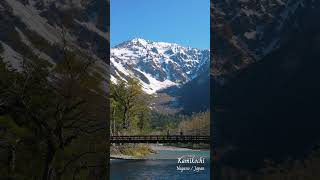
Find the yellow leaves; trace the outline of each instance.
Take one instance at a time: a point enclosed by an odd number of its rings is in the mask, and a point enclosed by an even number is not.
[[[210,113],[208,112],[203,112],[199,113],[195,113],[189,117],[185,116],[181,118],[183,119],[180,123],[178,127],[179,132],[180,130],[184,132],[186,134],[191,134],[198,135],[196,134],[205,135],[210,135]]]

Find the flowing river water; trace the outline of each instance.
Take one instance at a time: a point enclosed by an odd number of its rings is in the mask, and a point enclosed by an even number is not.
[[[210,150],[195,150],[178,148],[170,147],[164,147],[154,146],[158,153],[150,155],[140,160],[111,160],[111,166],[110,171],[111,175],[110,179],[113,180],[177,180],[210,180]]]

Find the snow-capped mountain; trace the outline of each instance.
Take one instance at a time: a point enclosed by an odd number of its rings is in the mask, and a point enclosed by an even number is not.
[[[143,87],[144,91],[150,94],[162,89],[172,86],[181,85],[197,77],[202,71],[209,69],[209,50],[204,50],[188,47],[184,47],[175,43],[159,42],[154,42],[142,39],[143,38],[136,38],[120,44],[111,49],[111,79],[115,84],[119,78],[126,80],[125,79],[130,76],[139,79]]]

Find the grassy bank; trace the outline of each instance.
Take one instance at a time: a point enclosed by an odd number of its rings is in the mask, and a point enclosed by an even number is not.
[[[206,144],[194,144],[190,143],[186,144],[182,143],[184,144],[180,143],[174,143],[172,144],[166,144],[167,146],[171,146],[183,148],[194,149],[203,149],[208,150],[210,149],[210,145]]]
[[[123,145],[112,145],[110,151],[112,156],[113,155],[122,155],[136,157],[143,157],[156,152],[151,149],[148,145],[142,144],[127,144]]]

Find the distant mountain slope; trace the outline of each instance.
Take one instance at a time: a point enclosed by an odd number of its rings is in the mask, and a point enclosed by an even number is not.
[[[172,103],[171,101],[171,106],[181,108],[181,113],[190,114],[194,112],[204,112],[209,110],[210,104],[210,79],[209,68],[205,71],[204,71],[195,78],[192,80],[183,85],[179,86],[180,87],[175,86],[165,89],[161,91],[160,92],[168,94],[173,97],[175,97],[174,101]]]
[[[143,86],[144,91],[151,94],[157,92],[158,90],[173,86],[179,86],[195,78],[204,71],[209,69],[209,50],[204,50],[188,47],[184,47],[175,43],[157,42],[152,42],[140,38],[136,38],[120,44],[111,49],[111,79],[114,83],[119,79],[125,79],[129,76],[132,76],[140,80],[140,81]]]
[[[76,50],[81,52],[84,56],[96,59],[98,64],[107,71],[109,59],[106,58],[109,51],[107,47],[108,41],[108,35],[106,21],[106,17],[107,1],[87,0],[89,1],[71,0],[73,1],[63,0],[1,0],[0,5],[0,46],[2,46],[2,51],[0,55],[7,61],[13,63],[13,67],[20,68],[22,57],[27,58],[39,57],[53,63],[59,60],[61,54],[60,50],[64,35],[67,42],[69,50]],[[107,73],[104,75],[107,77]]]
[[[229,83],[223,86],[216,85],[214,89],[215,93],[214,100],[215,108],[219,107],[219,111],[213,112],[217,146],[225,145],[233,147],[232,151],[226,157],[225,161],[235,166],[257,168],[263,165],[264,159],[284,160],[290,157],[301,157],[306,153],[311,151],[314,146],[319,145],[320,141],[320,136],[319,132],[320,126],[319,118],[320,86],[320,75],[319,71],[320,61],[320,23],[314,20],[315,17],[320,17],[319,7],[304,13],[301,17],[301,22],[305,22],[299,27],[299,31],[293,30],[287,34],[288,40],[277,49],[259,61],[236,73],[230,79]]]
[[[214,76],[226,75],[244,68],[248,65],[257,61],[263,58],[271,52],[279,48],[281,44],[286,42],[289,37],[287,35],[291,30],[299,31],[304,22],[301,18],[304,13],[315,9],[319,6],[319,2],[314,0],[261,0],[257,1],[247,0],[217,0],[212,4],[211,13],[214,31],[213,38],[213,47],[215,55],[215,60],[213,61],[212,72]]]

